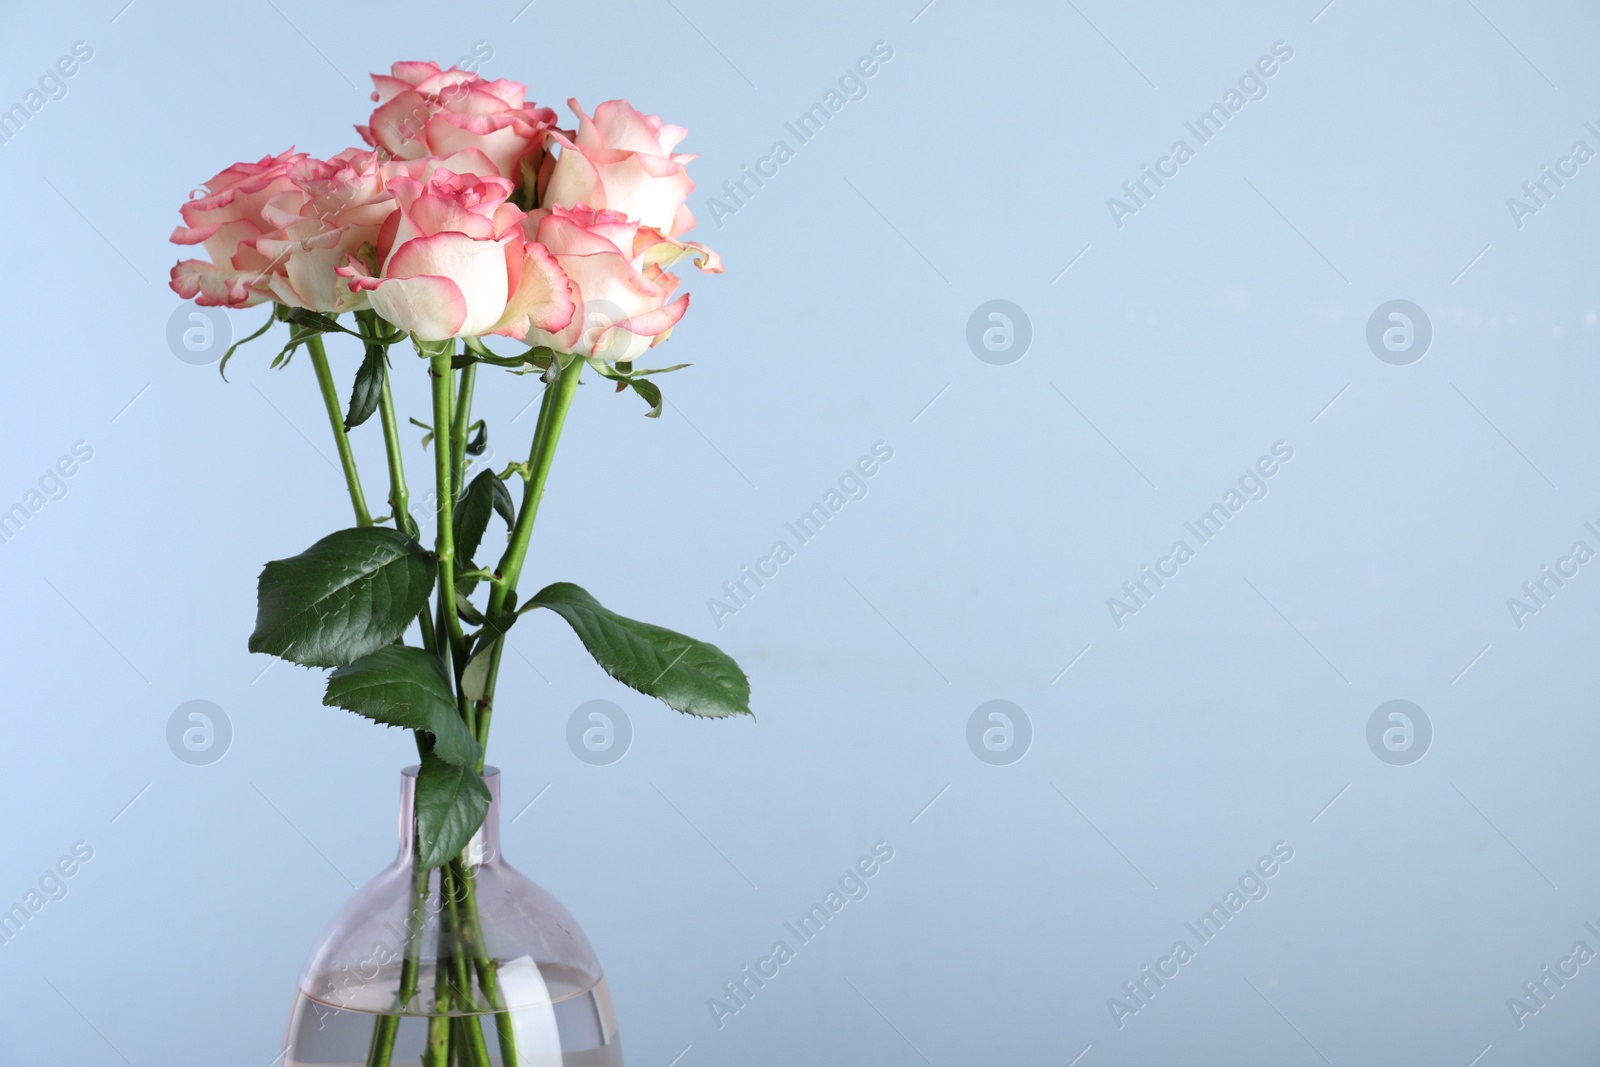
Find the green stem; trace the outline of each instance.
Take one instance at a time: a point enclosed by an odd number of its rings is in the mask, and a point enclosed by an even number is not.
[[[405,473],[398,426],[389,378],[386,372],[381,386],[379,412],[384,436],[390,483],[389,501],[395,528],[410,535],[414,530],[414,524],[409,515],[409,491]]]
[[[406,1008],[418,991],[419,981],[421,939],[425,920],[429,878],[429,871],[418,864],[414,872],[411,890],[411,908],[408,919],[408,930],[394,1014],[380,1016],[376,1023],[368,1054],[367,1067],[390,1067],[392,1060],[398,1027]],[[413,856],[417,852],[419,845],[413,833]]]
[[[417,537],[418,531],[409,511],[409,492],[404,466],[402,444],[392,392],[388,368],[386,366],[380,393],[379,415],[383,433],[390,485],[389,500],[392,520],[396,528],[410,537]],[[437,653],[434,624],[430,613],[426,607],[417,614],[423,642],[428,651]],[[370,317],[361,322],[369,346],[378,343],[370,339],[377,334],[377,323]],[[372,312],[358,313],[358,320],[363,315],[372,316]]]
[[[490,958],[483,940],[481,921],[476,900],[475,878],[470,866],[457,859],[453,863],[456,877],[462,888],[466,915],[465,938],[469,946],[479,983],[495,1015],[496,1036],[501,1053],[501,1063],[507,1065],[519,1065],[520,1061],[517,1054],[513,1022],[499,986],[496,963]]]
[[[412,907],[408,923],[408,935],[402,967],[400,988],[397,995],[397,1012],[403,1012],[418,993],[420,981],[420,961],[421,939],[426,919],[429,877],[427,870],[418,866],[413,878],[412,893]],[[420,842],[413,836],[413,856],[420,850]]]
[[[528,479],[525,487],[523,503],[505,553],[498,568],[505,583],[504,591],[500,593],[497,608],[503,607],[508,593],[515,588],[525,560],[537,512],[554,458],[557,443],[578,384],[583,363],[575,358],[572,363],[564,368],[558,381],[546,389],[551,393],[548,406],[541,409],[540,422],[530,454]]]
[[[448,1015],[451,1008],[450,973],[449,961],[451,952],[449,931],[443,906],[440,912],[435,944],[434,1006],[427,1020],[427,1035],[422,1060],[423,1067],[451,1067],[451,1034]],[[439,870],[439,892],[442,905],[448,900],[449,886],[444,869]]]
[[[320,335],[312,335],[305,343],[315,371],[333,433],[358,526],[372,526],[372,520],[366,504],[354,456],[345,427],[342,407]]]
[[[494,645],[490,652],[490,657],[483,695],[478,700],[477,715],[478,719],[476,736],[480,746],[480,760],[477,770],[482,773],[486,757],[486,745],[494,711],[494,700],[497,677],[501,662],[505,640],[503,635]]]
[[[477,364],[472,363],[461,369],[457,391],[457,403],[450,438],[452,464],[453,486],[458,496],[464,489],[467,438],[470,432],[470,417],[472,408]]]
[[[459,910],[459,904],[462,887],[455,877],[458,862],[453,860],[448,864],[440,868],[441,883],[446,886],[444,900],[446,905],[441,930],[448,933],[450,946],[448,961],[455,999],[464,1010],[475,1011],[481,1008],[471,996],[471,977],[468,968]]]
[[[455,382],[456,403],[449,436],[452,480],[452,508],[465,490],[466,453],[477,366],[474,362],[463,368]],[[464,695],[458,694],[458,710],[472,732],[476,734],[476,708]],[[465,669],[464,641],[457,665],[458,674]],[[470,560],[460,560],[461,565],[470,564]]]
[[[450,1029],[448,1016],[441,1014],[430,1015],[427,1021],[427,1037],[422,1059],[424,1067],[450,1067]],[[443,1000],[436,998],[436,1012],[444,1012],[448,1006],[448,993],[442,993]]]
[[[546,388],[531,448],[523,501],[505,551],[498,566],[502,581],[491,589],[488,614],[491,618],[503,610],[520,577],[530,542],[536,517],[556,451],[556,447],[579,382],[583,363],[577,358],[563,368],[559,379]],[[481,746],[486,748],[493,711],[493,700],[504,644],[503,637],[493,647],[483,697],[478,701],[479,723],[476,733]]]
[[[387,373],[380,393],[380,415],[385,441],[391,483],[390,500],[393,520],[397,529],[411,537],[417,536],[418,531],[409,511],[409,492],[407,487],[396,414]],[[417,613],[424,647],[431,652],[438,652],[433,621],[429,609],[425,607]]]
[[[445,912],[441,917],[441,938],[446,929],[450,930],[451,952],[450,961],[457,999],[468,1014],[465,1018],[457,1017],[456,1035],[463,1041],[460,1052],[463,1063],[471,1067],[489,1067],[488,1051],[477,1015],[481,1008],[470,995],[471,979],[460,902],[465,887],[454,875],[460,868],[460,860],[452,860],[450,864],[440,868],[441,886],[447,886]]]
[[[465,639],[462,632],[455,599],[453,523],[454,500],[450,435],[452,420],[452,382],[451,357],[453,341],[442,345],[428,345],[433,399],[437,529],[435,551],[438,557],[438,588],[442,641],[448,641],[456,679],[466,666]],[[475,728],[468,706],[469,728]]]

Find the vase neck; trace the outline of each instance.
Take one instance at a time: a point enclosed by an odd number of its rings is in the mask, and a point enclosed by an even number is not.
[[[500,856],[499,818],[500,814],[500,771],[494,767],[484,767],[483,781],[490,794],[491,802],[483,824],[471,839],[464,851],[468,862],[474,866],[498,860]],[[414,858],[413,851],[415,828],[415,806],[418,764],[401,770],[401,799],[398,823],[401,863],[408,863]]]

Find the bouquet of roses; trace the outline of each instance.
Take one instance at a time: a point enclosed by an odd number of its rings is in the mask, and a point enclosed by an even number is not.
[[[203,246],[210,259],[185,259],[172,268],[172,289],[199,304],[237,308],[270,302],[272,315],[250,341],[282,322],[289,334],[272,365],[283,366],[302,348],[315,371],[356,520],[296,555],[268,563],[260,575],[257,622],[248,647],[308,667],[331,669],[323,702],[414,733],[418,752],[411,840],[419,900],[433,893],[444,902],[424,1064],[488,1065],[481,1031],[450,1023],[450,1012],[504,1010],[498,961],[484,953],[469,845],[491,800],[482,775],[506,635],[523,614],[543,607],[561,616],[608,674],[682,712],[713,718],[748,713],[749,683],[734,661],[711,645],[612,613],[578,585],[556,580],[527,597],[520,593],[535,520],[565,421],[585,369],[643,397],[655,417],[663,404],[653,377],[680,367],[642,368],[647,351],[668,339],[690,304],[671,269],[686,259],[706,273],[722,271],[717,255],[682,236],[693,225],[682,130],[617,100],[600,104],[591,118],[573,101],[577,130],[559,129],[554,111],[526,102],[522,84],[408,61],[375,78],[377,108],[359,132],[368,147],[347,149],[325,160],[292,150],[226,168],[185,204],[174,243]],[[487,428],[472,415],[480,367],[511,374],[504,387],[543,390],[527,460],[467,476],[486,448]],[[432,403],[422,444],[432,450],[433,506],[420,524],[413,516],[390,374],[408,364],[429,375]],[[422,955],[420,910],[404,949],[393,1007],[375,1021],[367,1063],[389,1064],[399,1015],[416,1014]],[[389,515],[371,516],[350,439],[375,414],[385,448]],[[323,344],[326,335],[349,335],[360,363],[341,390]],[[484,535],[497,516],[508,529],[497,560],[485,553]],[[514,1026],[496,1025],[502,1064],[517,1063]],[[489,348],[489,336],[522,342],[513,353]]]

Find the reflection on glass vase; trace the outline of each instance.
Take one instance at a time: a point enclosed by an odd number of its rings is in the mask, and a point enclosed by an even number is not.
[[[399,858],[347,901],[326,929],[300,976],[286,1036],[285,1067],[511,1067],[622,1067],[622,1055],[613,1008],[600,966],[582,930],[560,903],[505,862],[499,848],[499,771],[488,767],[483,778],[494,798],[483,826],[460,857],[444,867],[420,871],[415,861],[414,799],[417,767],[402,771]]]

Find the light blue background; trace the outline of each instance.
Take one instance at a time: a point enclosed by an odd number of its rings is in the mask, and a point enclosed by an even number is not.
[[[758,723],[689,722],[606,679],[554,617],[517,628],[491,750],[506,792],[508,855],[573,909],[605,961],[634,1067],[764,1064],[1581,1064],[1600,1042],[1600,963],[1584,968],[1520,1031],[1505,1003],[1600,921],[1595,769],[1600,565],[1591,564],[1519,630],[1505,602],[1600,520],[1597,233],[1600,163],[1591,163],[1519,230],[1505,202],[1600,120],[1592,6],[1488,0],[1207,4],[731,4],[708,0],[485,5],[468,14],[418,4],[191,6],[115,1],[9,9],[0,41],[0,107],[82,39],[95,57],[5,145],[7,351],[0,509],[15,503],[78,440],[95,456],[0,552],[8,715],[0,904],[10,905],[80,839],[95,856],[0,954],[0,1063],[270,1064],[302,956],[338,904],[388,859],[404,737],[319,706],[319,675],[246,654],[258,569],[349,520],[308,363],[270,372],[264,344],[236,357],[227,384],[167,349],[169,234],[187,191],[225,165],[288,147],[333,154],[369,112],[365,74],[401,57],[450,61],[487,42],[486,74],[523,80],[540,103],[625,97],[690,129],[702,238],[726,255],[726,276],[690,279],[696,304],[664,353],[697,365],[665,380],[666,417],[592,383],[581,392],[551,483],[529,582],[576,579],[618,610],[717,641],[751,673]],[[880,839],[896,857],[796,960],[719,1030],[706,1004]],[[895,58],[735,216],[714,227],[706,201],[881,39]],[[895,458],[720,631],[705,604],[880,439]],[[1295,51],[1255,100],[1119,230],[1105,204],[1279,40]],[[1295,458],[1121,630],[1105,604],[1280,439]],[[1120,1031],[1106,1005],[1279,840],[1295,858]],[[565,747],[566,716],[594,698],[615,700],[633,719],[633,750],[611,767],[585,766]],[[1394,697],[1425,708],[1435,739],[1420,763],[1390,767],[1367,749],[1367,717]],[[219,703],[235,732],[225,759],[193,768],[168,751],[166,719],[191,698]],[[1420,363],[1391,367],[1366,347],[1367,316],[1391,298],[1423,306],[1435,335]],[[1000,297],[1026,309],[1035,339],[1020,363],[981,363],[963,336],[974,307]],[[967,717],[992,698],[1024,707],[1035,736],[1020,763],[990,767],[967,749]],[[525,449],[536,382],[493,374],[478,392],[502,458]],[[357,439],[375,509],[384,495],[376,424]],[[401,398],[422,414],[423,375],[401,362]],[[341,381],[358,353],[331,343]]]

